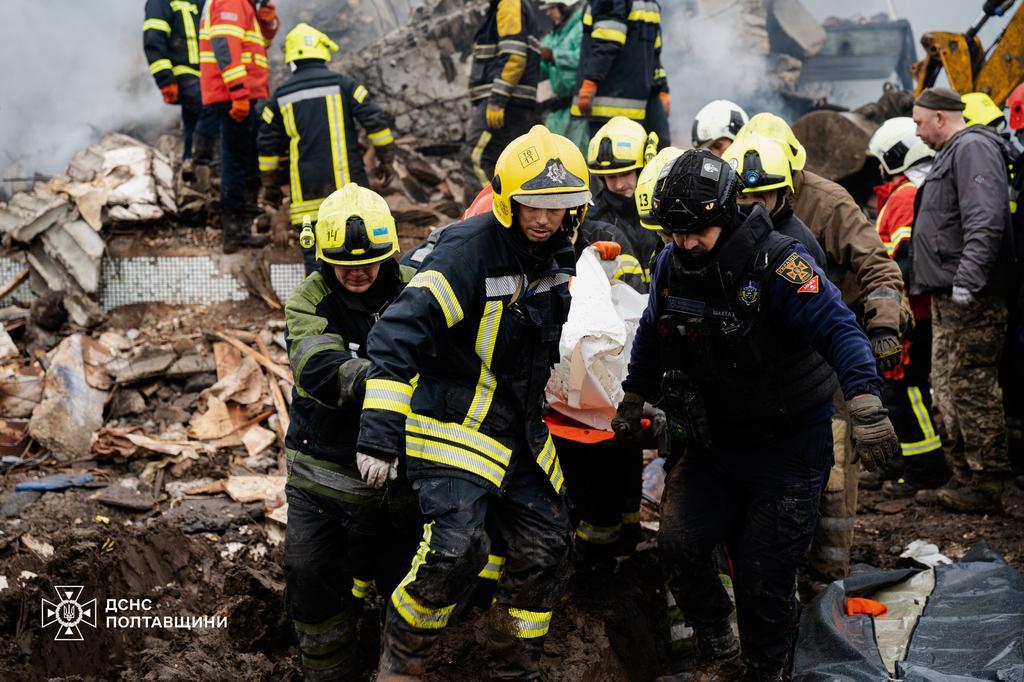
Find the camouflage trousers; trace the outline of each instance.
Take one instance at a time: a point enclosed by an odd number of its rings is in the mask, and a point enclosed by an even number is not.
[[[998,382],[998,370],[1006,329],[1008,312],[1003,299],[997,296],[980,296],[976,302],[966,306],[956,305],[949,295],[932,295],[933,340],[932,359],[932,383],[936,403],[942,416],[947,435],[957,446],[953,448],[952,463],[955,475],[963,480],[972,474],[1002,475],[1010,472],[1004,410]]]
[[[854,523],[858,499],[858,481],[859,463],[855,461],[850,434],[848,409],[840,389],[833,398],[837,411],[832,421],[834,463],[831,468],[821,497],[819,516],[808,555],[808,564],[813,576],[819,579],[838,580],[847,577],[850,564],[850,554],[854,536]]]

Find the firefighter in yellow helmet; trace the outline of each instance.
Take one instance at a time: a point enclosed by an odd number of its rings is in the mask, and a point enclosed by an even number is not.
[[[896,366],[902,361],[901,333],[910,319],[909,305],[904,302],[902,276],[898,266],[890,259],[874,227],[848,192],[838,184],[806,170],[807,153],[786,122],[775,114],[761,113],[751,118],[737,136],[736,145],[746,136],[756,134],[774,139],[788,158],[792,172],[791,202],[795,216],[806,225],[824,250],[830,278],[839,287],[844,303],[857,313],[869,337],[880,373]],[[834,440],[835,461],[829,484],[822,497],[821,516],[810,551],[809,562],[813,577],[826,582],[844,578],[848,571],[857,499],[858,466],[849,437],[849,414],[846,402],[838,393],[835,402],[837,414],[834,420],[837,434],[847,434]]]
[[[396,468],[388,471],[378,487],[361,480],[355,445],[369,365],[365,341],[375,321],[403,289],[414,272],[397,264],[398,239],[394,220],[384,199],[370,190],[351,183],[331,194],[319,207],[315,231],[307,225],[302,238],[314,243],[318,268],[293,291],[285,307],[287,343],[294,384],[287,437],[289,522],[286,532],[284,564],[287,610],[296,634],[306,679],[361,679],[364,675],[356,647],[356,630],[359,607],[374,583],[378,594],[389,595],[404,574],[414,553],[421,523],[414,493]]]
[[[961,99],[965,106],[963,113],[967,126],[982,125],[998,128],[1005,123],[1003,110],[991,98],[988,94],[981,92],[972,92],[961,95]]]
[[[722,158],[735,168],[745,187],[737,199],[740,206],[763,205],[768,212],[775,230],[800,242],[819,266],[824,267],[827,261],[824,251],[809,229],[795,214],[789,201],[793,186],[791,165],[784,149],[776,140],[754,132],[738,137],[723,154]]]
[[[493,179],[493,211],[450,225],[395,304],[386,310],[368,339],[369,369],[358,448],[365,480],[382,482],[400,457],[417,490],[427,526],[409,572],[391,596],[386,618],[378,680],[423,676],[430,647],[446,625],[455,606],[488,563],[490,544],[483,524],[491,516],[509,547],[490,612],[486,638],[491,677],[536,678],[552,611],[564,591],[570,573],[572,536],[562,470],[543,416],[545,386],[559,351],[560,331],[569,309],[568,283],[576,265],[571,239],[584,217],[590,197],[588,168],[582,154],[571,141],[538,126],[512,141],[498,158]]]
[[[325,197],[350,182],[369,188],[370,182],[363,164],[363,152],[358,142],[357,122],[366,132],[369,142],[374,147],[377,164],[375,179],[384,187],[393,179],[394,138],[387,114],[373,102],[365,88],[349,76],[329,70],[326,65],[339,47],[327,35],[307,24],[301,22],[287,34],[285,42],[285,60],[294,72],[275,92],[262,110],[257,144],[264,202],[276,209],[283,200],[281,185],[289,184],[291,221],[297,230],[307,216],[313,219]],[[307,274],[316,268],[313,254],[305,250]],[[287,169],[281,165],[287,157]]]
[[[641,124],[622,116],[616,116],[600,127],[591,139],[588,150],[588,165],[592,174],[598,178],[594,183],[597,187],[590,218],[612,224],[628,235],[631,244],[623,246],[624,251],[636,257],[644,269],[644,280],[649,281],[649,265],[662,244],[656,235],[642,228],[638,215],[634,196],[639,176],[646,163],[655,156],[660,142],[656,133],[647,133]]]

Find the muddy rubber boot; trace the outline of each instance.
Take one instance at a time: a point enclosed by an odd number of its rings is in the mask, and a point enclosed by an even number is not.
[[[935,506],[940,504],[939,495],[941,491],[948,490],[953,491],[967,486],[970,479],[970,475],[969,471],[956,471],[950,480],[943,486],[936,488],[918,490],[914,496],[915,501],[919,504],[927,506]]]
[[[698,664],[691,678],[691,682],[732,682],[742,679],[745,669],[738,644],[728,619],[713,625],[696,628],[698,652]]]
[[[974,479],[970,485],[966,485],[956,488],[943,487],[938,490],[937,496],[939,504],[950,511],[963,513],[986,514],[1001,514],[1003,510],[1001,498],[1006,482],[1003,478],[988,476],[981,476]]]
[[[240,214],[232,211],[223,211],[222,215],[223,235],[223,253],[232,254],[244,248],[260,248],[269,244],[269,237],[265,235],[253,235],[249,230],[249,223],[244,213]]]

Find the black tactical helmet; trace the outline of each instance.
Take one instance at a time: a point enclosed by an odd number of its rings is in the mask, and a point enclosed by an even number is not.
[[[707,150],[688,150],[668,165],[663,171],[655,187],[652,202],[654,215],[664,230],[677,233],[697,232],[711,226],[731,228],[737,220],[737,194],[743,187],[742,182],[729,164]]]

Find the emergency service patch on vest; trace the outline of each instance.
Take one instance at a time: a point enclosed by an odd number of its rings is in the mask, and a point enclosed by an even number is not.
[[[805,284],[811,279],[814,274],[811,265],[797,253],[793,253],[776,269],[776,273],[785,280],[795,284]]]
[[[820,288],[819,285],[819,278],[816,274],[808,281],[797,289],[797,293],[815,294],[819,293]]]
[[[750,307],[755,305],[758,301],[760,297],[760,292],[761,286],[759,281],[755,280],[747,280],[740,290],[739,295],[740,302],[746,306]]]

